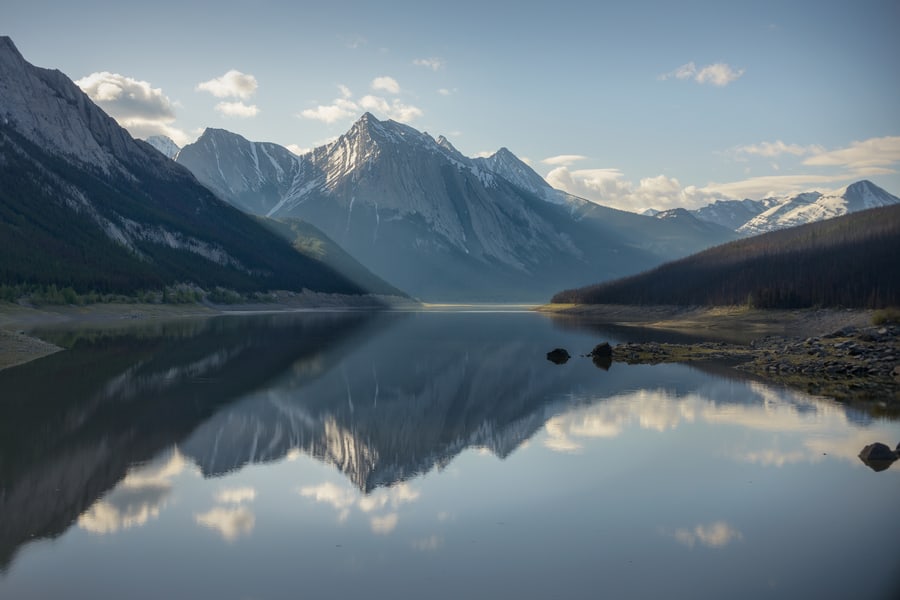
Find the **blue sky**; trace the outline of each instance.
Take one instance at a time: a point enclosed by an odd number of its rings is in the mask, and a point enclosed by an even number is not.
[[[194,140],[205,127],[225,128],[256,141],[273,141],[298,151],[325,143],[344,132],[365,111],[406,122],[435,136],[443,134],[470,157],[508,147],[556,186],[607,205],[635,210],[700,205],[718,197],[759,198],[772,193],[835,189],[864,177],[900,195],[900,2],[884,1],[631,2],[612,5],[563,0],[530,4],[519,2],[281,2],[56,2],[5,0],[0,34],[9,35],[29,62],[66,72],[137,137],[166,132],[182,144]]]

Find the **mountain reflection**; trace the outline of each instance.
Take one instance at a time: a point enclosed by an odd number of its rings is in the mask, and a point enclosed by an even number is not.
[[[561,366],[546,362],[546,352],[558,342],[554,327],[536,315],[387,314],[335,313],[221,318],[161,325],[135,330],[59,334],[53,341],[69,350],[0,374],[0,445],[0,514],[17,516],[0,520],[0,566],[7,566],[19,546],[33,538],[58,536],[74,523],[93,534],[110,533],[151,522],[169,502],[173,478],[190,464],[206,477],[223,476],[246,465],[306,455],[341,470],[349,484],[324,483],[296,488],[299,499],[331,506],[340,523],[356,510],[368,519],[372,534],[387,535],[399,525],[401,509],[419,499],[419,491],[409,483],[414,477],[446,466],[463,450],[479,447],[503,459],[540,431],[543,446],[557,452],[578,452],[589,440],[616,437],[634,426],[663,433],[694,421],[781,433],[811,432],[798,447],[750,447],[735,443],[726,450],[734,460],[770,465],[819,460],[826,453],[855,459],[862,440],[872,436],[846,408],[831,402],[746,381],[716,377],[679,365],[637,366],[614,365],[607,373],[580,356]],[[222,488],[192,519],[229,542],[252,533],[256,523],[253,486]],[[684,544],[721,545],[740,539],[740,532],[718,522],[675,531],[671,535]],[[428,550],[441,545],[437,537],[416,541],[415,549]]]
[[[131,328],[41,333],[68,350],[16,368],[0,372],[0,516],[0,569],[5,568],[20,545],[31,539],[58,536],[77,520],[81,527],[98,533],[140,524],[156,514],[167,493],[165,481],[141,485],[130,473],[132,465],[146,463],[190,434],[201,423],[233,400],[266,386],[276,375],[293,368],[299,379],[307,378],[306,365],[332,363],[340,345],[374,318],[362,313],[324,313],[193,319]],[[98,504],[94,502],[124,478],[123,484]]]

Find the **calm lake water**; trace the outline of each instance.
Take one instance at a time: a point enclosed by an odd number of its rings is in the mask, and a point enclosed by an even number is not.
[[[600,341],[626,341],[642,332],[612,331],[525,312],[434,312],[413,313],[314,313],[222,317],[117,329],[42,332],[68,351],[0,373],[0,598],[220,598],[247,599],[314,598],[900,598],[900,463],[877,473],[856,456],[867,443],[900,443],[900,425],[832,402],[744,378],[725,368],[673,365],[596,367],[584,354]],[[575,357],[560,366],[546,360],[547,351],[564,346]]]

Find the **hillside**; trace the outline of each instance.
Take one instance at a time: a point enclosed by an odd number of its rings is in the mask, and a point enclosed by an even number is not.
[[[197,182],[191,173],[143,142],[137,141],[89,99],[68,77],[58,71],[37,68],[25,61],[8,37],[0,37],[0,241],[0,285],[71,288],[77,292],[132,293],[185,282],[209,289],[219,286],[243,292],[283,289],[356,294],[364,291],[330,268],[295,251],[290,244],[252,218],[224,202]]]
[[[643,274],[558,293],[552,299],[553,303],[595,304],[750,305],[761,308],[836,307],[877,308],[900,304],[900,271],[897,267],[897,258],[900,254],[900,204],[858,212],[828,220],[773,232],[728,243],[658,267]]]

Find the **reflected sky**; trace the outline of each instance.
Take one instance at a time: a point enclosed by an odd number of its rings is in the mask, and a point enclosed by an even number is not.
[[[643,597],[675,594],[693,597],[797,597],[813,591],[823,597],[888,597],[897,589],[895,547],[900,525],[890,511],[860,510],[900,491],[900,467],[874,473],[856,457],[863,446],[879,440],[893,446],[900,440],[900,424],[860,413],[832,401],[681,365],[614,365],[604,372],[579,355],[600,341],[595,330],[557,327],[539,314],[449,313],[385,315],[373,321],[260,320],[195,326],[165,339],[142,338],[133,356],[73,384],[69,401],[42,400],[43,420],[22,412],[20,436],[5,440],[0,543],[10,557],[0,578],[1,597],[267,598],[344,597],[362,592],[395,597],[547,598]],[[81,350],[98,356],[129,345],[117,336],[97,336]],[[566,346],[574,358],[562,366],[546,362],[546,351]],[[164,409],[171,418],[146,418],[134,403]],[[59,353],[45,359],[56,374],[71,372]],[[89,364],[76,342],[66,360]],[[22,404],[0,406],[8,418]],[[27,371],[12,377],[25,390]]]

